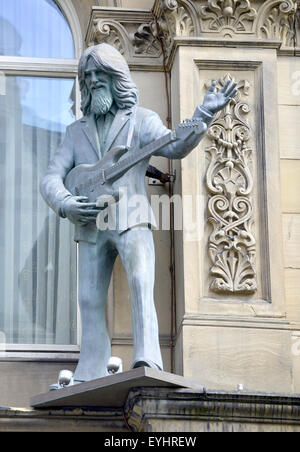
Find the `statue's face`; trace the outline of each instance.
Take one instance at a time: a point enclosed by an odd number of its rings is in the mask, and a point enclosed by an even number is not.
[[[87,86],[91,93],[92,98],[91,105],[91,112],[97,115],[105,115],[110,109],[113,103],[112,84],[111,77],[100,70],[97,67],[92,58],[89,58],[85,72],[85,77]]]

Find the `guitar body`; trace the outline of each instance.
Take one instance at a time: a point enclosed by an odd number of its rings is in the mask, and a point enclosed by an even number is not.
[[[114,180],[106,182],[104,173],[105,169],[111,168],[128,150],[126,147],[121,146],[111,150],[96,164],[85,164],[79,165],[71,170],[66,177],[64,183],[65,187],[75,196],[80,196],[87,197],[89,202],[96,202],[99,197],[106,196],[113,196],[117,201],[117,193],[114,193],[112,186]]]
[[[82,196],[88,198],[88,202],[95,203],[101,197],[111,198],[108,204],[112,201],[117,202],[119,199],[119,193],[114,192],[113,187],[113,183],[124,175],[128,171],[142,160],[149,157],[166,146],[179,140],[183,142],[187,140],[193,135],[197,135],[203,133],[204,127],[201,119],[193,118],[195,119],[185,121],[177,126],[174,132],[170,132],[141,149],[132,149],[132,152],[121,161],[121,157],[128,151],[128,147],[120,146],[111,150],[96,164],[90,165],[86,164],[80,165],[71,170],[65,179],[64,184],[67,189],[75,196]]]

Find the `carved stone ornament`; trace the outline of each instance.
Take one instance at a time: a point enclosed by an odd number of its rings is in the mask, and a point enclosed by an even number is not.
[[[93,46],[95,43],[99,44],[104,42],[113,46],[123,55],[126,53],[126,42],[128,38],[126,30],[122,30],[120,24],[114,21],[98,20],[94,20],[94,27],[93,31],[94,39]]]
[[[295,34],[294,29],[294,20],[297,9],[297,0],[269,0],[262,2],[254,8],[249,0],[207,0],[203,6],[201,1],[195,2],[199,4],[199,13],[201,24],[201,31],[207,33],[216,33],[228,37],[235,37],[235,35],[244,34],[267,40],[278,40],[282,41],[284,46],[293,46]]]
[[[104,43],[110,44],[118,50],[126,59],[131,64],[138,63],[142,56],[145,59],[160,59],[162,52],[161,45],[155,32],[155,28],[153,22],[153,17],[147,13],[139,13],[134,14],[130,11],[107,11],[106,9],[100,8],[92,12],[94,17],[89,27],[87,35],[87,45],[89,46]],[[148,22],[144,21],[148,18]],[[156,64],[160,64],[159,60]]]
[[[213,230],[209,238],[209,255],[213,265],[210,271],[211,281],[211,290],[218,293],[233,294],[253,294],[257,289],[255,265],[256,249],[256,240],[253,232],[254,214],[252,197],[253,183],[252,156],[253,152],[250,145],[252,132],[246,118],[250,112],[250,108],[243,98],[249,94],[250,84],[245,80],[238,83],[239,90],[237,94],[224,111],[220,112],[209,131],[208,137],[212,142],[212,146],[206,150],[210,157],[210,161],[206,175],[206,184],[210,197],[208,203],[209,222],[212,226]],[[219,80],[219,90],[229,80],[235,79],[228,73],[225,78]]]
[[[191,15],[188,10],[183,4],[178,2],[175,0],[163,0],[162,3],[163,14],[159,21],[160,28],[163,32],[163,37],[165,42],[165,46],[168,51],[170,51],[174,37],[193,37],[195,34],[195,27]]]
[[[132,40],[135,50],[136,55],[160,56],[162,51],[161,46],[158,39],[157,40],[157,35],[154,22],[147,24],[142,24],[134,34]]]
[[[140,10],[129,10],[118,8],[111,9],[100,7],[94,7],[87,35],[87,46],[103,42],[109,43],[118,49],[126,58],[130,64],[147,65],[162,65],[162,42],[168,60],[174,46],[176,37],[177,42],[189,38],[211,39],[222,38],[236,41],[242,45],[244,38],[253,43],[272,41],[275,48],[279,48],[281,41],[283,50],[297,48],[297,22],[296,17],[299,10],[299,0],[259,0],[254,2],[250,0],[156,0],[152,11]],[[300,34],[298,30],[298,38]]]
[[[146,42],[151,42],[151,48],[156,48],[158,42],[158,34],[162,41],[167,56],[170,54],[174,37],[191,37],[195,35],[195,27],[192,18],[187,9],[183,6],[181,6],[177,0],[162,0],[160,5],[161,9],[161,13],[158,18],[153,15],[153,20],[148,24],[143,24],[135,34],[133,40],[135,47],[138,47],[143,51],[139,52],[145,54],[145,51],[148,47]],[[148,34],[142,35],[140,32],[141,29],[146,29]],[[159,42],[159,46],[161,50],[161,45]]]
[[[222,32],[230,36],[241,33],[251,33],[253,30],[254,22],[257,16],[257,12],[251,5],[249,0],[209,0],[204,6],[200,6],[199,13],[201,21],[202,31],[210,33],[211,32],[218,33]]]
[[[298,6],[297,0],[270,0],[261,6],[259,19],[257,25],[257,35],[262,38],[267,39],[277,39],[282,41],[284,46],[291,47],[295,45],[296,32],[295,31],[295,19]]]

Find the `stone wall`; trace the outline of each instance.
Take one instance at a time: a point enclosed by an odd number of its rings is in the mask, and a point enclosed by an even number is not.
[[[294,371],[294,391],[299,393],[300,389],[299,383],[300,379],[300,332],[300,218],[300,204],[299,200],[300,186],[299,180],[300,164],[299,128],[300,124],[300,59],[293,56],[283,56],[278,59],[278,91],[280,146],[281,171],[282,211],[284,262],[284,270],[287,316],[291,324]]]
[[[299,54],[297,11],[298,2],[291,0],[286,2],[273,0],[244,2],[241,8],[236,1],[228,2],[227,7],[221,1],[187,0],[171,1],[154,1],[154,9],[165,48],[166,64],[171,77],[171,97],[173,126],[193,113],[193,107],[203,98],[204,86],[215,76],[221,85],[228,78],[235,78],[239,83],[239,104],[242,114],[237,116],[234,108],[226,113],[234,125],[238,123],[243,136],[241,146],[246,149],[247,161],[242,170],[238,163],[231,159],[231,166],[248,186],[245,204],[249,208],[234,232],[243,243],[243,253],[229,254],[218,239],[218,228],[229,232],[229,224],[220,222],[220,211],[213,203],[219,187],[213,187],[217,160],[213,148],[221,149],[221,140],[226,136],[225,150],[235,143],[230,141],[230,125],[218,137],[220,121],[216,123],[209,138],[184,161],[174,163],[178,175],[175,185],[175,194],[200,196],[202,204],[196,240],[191,240],[186,230],[176,232],[176,314],[177,322],[175,359],[177,372],[200,380],[210,388],[234,389],[238,383],[250,390],[297,391],[298,347],[298,260],[299,253],[298,190],[299,182],[297,126]],[[94,10],[87,37],[87,44],[104,41],[118,44],[134,70],[151,72],[151,68],[161,71],[163,62],[157,39],[157,27],[151,14],[141,12],[134,14],[125,9],[136,6],[133,1],[122,1],[123,12]],[[240,272],[233,281],[230,259],[237,259]],[[221,276],[225,272],[232,274],[227,279]],[[156,293],[162,293],[159,280]],[[230,169],[224,165],[223,174]],[[161,302],[158,294],[158,310]]]

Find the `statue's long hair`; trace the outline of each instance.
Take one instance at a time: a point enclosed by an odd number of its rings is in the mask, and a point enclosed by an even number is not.
[[[131,108],[138,104],[139,99],[139,95],[137,87],[131,77],[130,71],[127,63],[121,54],[113,47],[107,44],[103,43],[98,45],[87,48],[80,59],[78,72],[81,95],[81,109],[84,115],[88,115],[90,113],[91,95],[85,80],[85,72],[89,58],[92,58],[98,69],[111,76],[112,80],[112,92],[114,100],[119,109]]]

